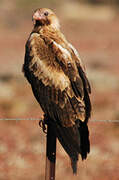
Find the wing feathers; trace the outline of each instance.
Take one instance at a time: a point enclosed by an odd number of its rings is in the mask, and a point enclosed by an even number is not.
[[[78,72],[76,65],[72,60],[71,54],[70,53],[67,49],[63,47],[59,44],[58,44],[54,41],[48,38],[44,37],[43,37],[45,42],[53,52],[55,55],[55,59],[61,67],[64,72],[68,77],[71,83],[73,89],[76,96],[79,97],[77,96],[83,97],[83,84],[82,79],[81,79],[79,75],[78,77],[77,70]]]
[[[82,65],[81,61],[77,52],[65,39],[59,38],[61,40],[54,39],[45,35],[36,33],[32,33],[26,44],[26,50],[24,66],[23,67],[24,73],[32,87],[33,92],[37,100],[40,104],[44,112],[52,121],[53,128],[60,142],[70,157],[73,170],[74,173],[76,173],[77,167],[78,154],[80,153],[83,159],[85,159],[90,150],[89,135],[87,124],[91,111],[91,105],[89,95],[91,91],[90,85],[87,78]]]

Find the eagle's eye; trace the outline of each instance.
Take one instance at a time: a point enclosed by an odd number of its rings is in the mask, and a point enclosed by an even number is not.
[[[48,16],[49,13],[47,11],[43,13],[45,14],[43,15]]]

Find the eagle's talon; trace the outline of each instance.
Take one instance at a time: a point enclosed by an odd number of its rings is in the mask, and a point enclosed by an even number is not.
[[[42,129],[45,134],[47,134],[47,131],[45,119],[41,119],[39,122],[39,125]]]

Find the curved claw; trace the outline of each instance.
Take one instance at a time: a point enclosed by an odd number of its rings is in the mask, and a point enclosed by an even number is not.
[[[47,130],[45,121],[46,120],[42,119],[39,121],[39,125],[42,129],[45,134],[47,134]]]

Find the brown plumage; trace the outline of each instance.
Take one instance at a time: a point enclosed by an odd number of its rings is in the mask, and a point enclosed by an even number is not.
[[[24,74],[27,79],[31,85],[34,95],[48,119],[52,119],[51,122],[46,123],[51,123],[55,133],[63,147],[70,157],[73,170],[74,173],[76,173],[77,167],[78,154],[81,154],[82,159],[86,159],[87,155],[90,150],[89,133],[87,123],[91,113],[91,105],[89,95],[91,91],[90,85],[87,78],[80,58],[75,48],[69,43],[67,41],[64,36],[60,31],[59,21],[55,14],[49,9],[44,8],[40,8],[35,11],[33,15],[34,27],[27,41],[26,46],[25,61],[23,67]]]

